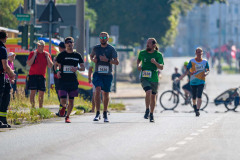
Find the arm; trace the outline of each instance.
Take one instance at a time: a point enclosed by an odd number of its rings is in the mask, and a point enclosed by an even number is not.
[[[88,76],[88,82],[91,83],[92,82],[92,78],[90,77],[92,77],[93,67],[89,67]]]
[[[158,63],[159,62],[156,62],[155,58],[152,58],[151,61],[154,65],[155,64],[158,69],[163,70],[163,65]]]
[[[137,68],[140,72],[142,70],[141,63],[141,62],[138,58],[137,61]]]
[[[118,65],[119,63],[119,62],[118,58],[114,58],[108,62],[111,64],[113,64]]]
[[[178,80],[182,80],[187,74],[191,74],[190,73],[189,69],[187,69],[184,74],[181,75],[178,79]]]
[[[34,51],[33,56],[29,59],[28,59],[26,63],[27,63],[28,66],[31,66],[34,62],[35,59],[37,55],[37,53],[38,52]],[[32,54],[28,55],[31,56],[31,55]]]
[[[79,71],[85,71],[85,67],[84,63],[80,63],[80,66]]]
[[[8,75],[11,80],[15,79],[16,74],[14,72],[9,66],[6,59],[2,59],[2,61],[1,59],[4,71],[6,71]]]
[[[96,52],[95,54],[94,47],[90,55],[91,62],[92,61],[95,63],[97,63]]]
[[[45,54],[47,61],[47,66],[50,68],[52,68],[53,64],[52,59],[51,61],[50,54],[47,52],[45,52]]]

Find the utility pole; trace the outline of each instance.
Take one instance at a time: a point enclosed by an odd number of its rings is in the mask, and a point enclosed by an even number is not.
[[[29,9],[28,5],[29,6],[28,2],[30,2],[28,0],[24,0],[24,14],[28,14],[28,7]]]
[[[86,57],[86,65],[84,66],[88,67],[89,65],[88,60],[88,56],[90,52],[89,49],[90,49],[89,46],[89,38],[90,40],[89,31],[89,20],[87,20],[86,23],[86,54],[87,52]]]
[[[221,3],[219,3],[219,23],[218,21],[219,25],[219,39],[218,46],[219,44],[218,58],[218,62],[217,73],[220,74],[221,74],[222,70],[221,61],[221,32],[222,28],[221,21]]]
[[[76,50],[81,53],[83,60],[84,58],[85,42],[85,27],[84,16],[85,12],[84,10],[85,0],[77,0],[76,3],[76,24],[78,31],[79,29],[80,35],[76,42]]]

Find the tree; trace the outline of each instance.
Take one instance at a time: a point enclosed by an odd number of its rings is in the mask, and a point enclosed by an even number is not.
[[[23,0],[0,0],[0,26],[8,28],[17,29],[18,23],[17,19],[16,18],[12,13],[18,8],[20,4],[23,4]]]
[[[204,3],[207,4],[211,4],[215,1],[224,1],[222,0],[140,0],[87,0],[90,8],[92,8],[97,12],[98,18],[96,26],[96,29],[93,34],[98,35],[101,31],[105,31],[109,32],[111,25],[118,25],[120,28],[120,35],[119,40],[121,44],[128,45],[132,45],[135,43],[141,43],[141,40],[149,37],[153,37],[157,38],[159,44],[163,47],[173,44],[175,37],[177,33],[176,29],[179,21],[180,14],[183,14],[190,10],[196,3],[200,4]]]

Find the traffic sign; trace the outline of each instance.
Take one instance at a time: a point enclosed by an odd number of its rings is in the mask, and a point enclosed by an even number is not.
[[[16,14],[16,16],[17,20],[22,21],[30,21],[30,14]]]

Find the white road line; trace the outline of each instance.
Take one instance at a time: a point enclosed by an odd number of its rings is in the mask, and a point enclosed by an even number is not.
[[[194,138],[192,137],[186,137],[185,140],[192,140]]]
[[[167,155],[164,153],[160,153],[158,154],[157,154],[151,157],[151,158],[158,159],[162,158]]]
[[[186,141],[181,141],[176,143],[178,145],[183,145],[187,143]]]
[[[165,150],[166,151],[170,151],[170,152],[174,151],[178,149],[178,147],[170,147]]]
[[[191,133],[191,136],[195,136],[199,135],[199,133]]]
[[[200,130],[197,131],[199,132],[204,132],[204,129],[200,129]]]
[[[208,126],[204,126],[201,128],[205,128],[205,129],[210,127]]]

